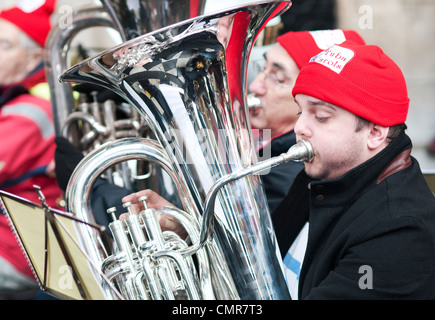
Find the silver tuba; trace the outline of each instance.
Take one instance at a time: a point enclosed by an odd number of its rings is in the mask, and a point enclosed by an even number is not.
[[[264,1],[258,3],[191,19],[140,36],[86,60],[70,69],[61,76],[62,82],[85,82],[99,85],[119,94],[135,108],[157,137],[157,141],[127,138],[107,143],[87,155],[72,174],[66,194],[67,209],[83,220],[92,222],[93,216],[88,200],[92,185],[103,170],[114,163],[134,158],[139,158],[157,163],[171,176],[177,186],[184,210],[166,206],[162,213],[170,215],[184,226],[189,235],[191,244],[173,234],[159,230],[155,209],[147,209],[125,222],[115,220],[110,226],[114,242],[114,252],[107,252],[93,230],[84,225],[79,230],[88,254],[95,265],[100,266],[101,286],[105,298],[148,299],[170,299],[184,297],[195,299],[289,299],[289,294],[282,271],[281,258],[278,250],[267,204],[258,173],[286,161],[293,160],[309,161],[312,155],[311,147],[303,140],[285,155],[258,163],[249,124],[246,96],[246,69],[250,51],[257,35],[270,18],[289,8],[290,1]]]

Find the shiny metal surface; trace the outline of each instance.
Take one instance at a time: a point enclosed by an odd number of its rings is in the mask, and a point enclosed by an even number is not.
[[[91,191],[95,181],[104,171],[118,163],[130,160],[141,160],[150,161],[159,165],[159,167],[171,174],[173,181],[179,181],[177,177],[173,175],[172,166],[160,144],[154,140],[134,138],[125,138],[107,142],[99,148],[94,150],[85,157],[84,161],[80,162],[72,175],[66,192],[67,196],[68,211],[72,212],[81,219],[88,222],[95,222],[90,200]],[[94,265],[106,267],[110,264],[107,260],[111,255],[110,249],[103,245],[104,242],[100,235],[95,230],[84,225],[78,225],[77,228],[82,242],[87,254]],[[101,290],[107,299],[116,299],[118,296],[103,278],[101,281]],[[116,234],[122,233],[119,226],[120,221],[116,221],[114,228],[118,225]],[[94,270],[96,279],[100,276],[100,270]],[[181,194],[185,189],[181,184],[178,188]],[[120,286],[122,292],[124,287]],[[121,274],[126,273],[123,270]],[[110,274],[106,275],[110,278]]]
[[[199,0],[195,1],[187,0],[139,0],[135,1],[123,0],[100,0],[114,19],[115,25],[121,33],[121,37],[126,41],[137,37],[143,35],[148,32],[162,28],[203,14],[205,5],[205,0]]]
[[[116,30],[124,42],[146,33],[202,14],[205,6],[205,0],[192,1],[188,0],[141,0],[137,1],[119,0],[101,0],[102,6],[90,6],[77,9],[71,14],[72,18],[53,25],[47,41],[44,57],[44,61],[47,77],[47,81],[50,87],[51,99],[56,135],[60,135],[64,124],[68,116],[74,109],[75,104],[71,86],[58,81],[58,76],[69,68],[68,56],[73,41],[78,34],[84,30],[96,27],[106,27]]]
[[[51,102],[56,135],[65,137],[84,153],[85,155],[105,142],[125,137],[154,137],[143,119],[130,105],[109,100],[102,102],[82,100],[84,94],[80,94],[79,99],[75,99],[71,85],[59,82],[58,78],[60,74],[70,67],[72,45],[77,35],[83,31],[97,27],[103,27],[115,29],[124,41],[168,25],[172,23],[178,22],[203,14],[205,0],[145,0],[137,1],[115,0],[101,0],[102,6],[92,6],[82,7],[73,12],[70,19],[62,20],[62,23],[54,24],[48,38],[44,58],[45,67],[47,78],[50,88]],[[122,187],[131,188],[152,188],[160,193],[167,183],[158,168],[146,163],[131,160],[130,163],[120,163],[105,173],[106,178],[112,183]],[[166,193],[175,198],[175,190]],[[92,95],[96,96],[97,91],[93,91]]]
[[[100,7],[95,6],[78,9],[72,14],[72,18],[69,25],[54,24],[50,33],[47,39],[46,48],[44,52],[44,62],[47,79],[50,89],[50,94],[53,117],[56,135],[60,135],[62,131],[62,127],[68,116],[73,110],[75,105],[72,88],[69,84],[60,83],[58,78],[60,74],[70,67],[68,60],[68,55],[72,42],[80,32],[91,27],[102,27],[115,28],[113,21],[110,15]]]
[[[246,101],[246,69],[248,57],[256,36],[269,19],[289,7],[289,1],[266,1],[251,5],[189,20],[141,36],[87,60],[64,73],[61,78],[64,82],[87,82],[97,84],[114,91],[132,104],[145,119],[152,129],[166,154],[164,164],[171,167],[172,174],[190,196],[185,198],[188,203],[185,209],[195,220],[200,221],[206,199],[213,186],[219,179],[256,163],[256,157],[248,121]],[[222,263],[228,265],[229,288],[233,282],[239,299],[288,299],[289,295],[281,268],[281,261],[263,190],[258,176],[250,175],[221,187],[213,209],[213,239],[205,244],[206,250],[213,250],[216,246],[223,252]],[[70,193],[69,201],[71,212],[83,191],[79,190],[80,194]],[[84,189],[93,181],[86,181]]]
[[[205,209],[203,214],[200,240],[197,247],[201,247],[205,242],[209,240],[210,234],[212,230],[212,225],[213,221],[212,217],[215,205],[216,198],[221,189],[226,185],[232,182],[247,176],[260,173],[265,170],[269,170],[271,168],[289,161],[293,161],[300,162],[298,161],[310,162],[314,155],[312,148],[308,141],[304,140],[299,140],[296,144],[291,147],[287,152],[280,155],[238,170],[232,173],[222,177],[217,181],[214,184],[208,193],[205,203]]]

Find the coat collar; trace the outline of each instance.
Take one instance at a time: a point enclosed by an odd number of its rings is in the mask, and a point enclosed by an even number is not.
[[[411,165],[412,161],[410,156],[412,145],[410,138],[403,132],[385,148],[379,153],[359,166],[349,171],[344,175],[337,179],[311,182],[310,186],[311,192],[311,196],[315,204],[332,206],[351,203],[360,197],[365,188],[374,183],[381,183],[389,176]]]
[[[314,181],[310,182],[310,204],[309,221],[310,225],[309,230],[310,234],[307,249],[300,276],[299,296],[303,298],[303,289],[305,286],[310,287],[310,284],[305,284],[305,278],[307,273],[313,262],[314,257],[312,252],[316,250],[321,250],[325,244],[325,235],[335,228],[338,223],[349,223],[349,219],[353,219],[353,216],[343,217],[342,214],[344,209],[350,206],[358,200],[370,187],[382,182],[389,176],[411,164],[412,160],[410,156],[410,152],[412,147],[411,140],[406,134],[403,133],[395,139],[382,151],[364,163],[348,172],[340,178],[334,180]]]
[[[391,175],[408,167],[412,164],[411,157],[410,158],[411,150],[412,149],[407,149],[401,153],[391,162],[389,164],[382,172],[380,176],[378,177],[377,184],[381,183],[382,181]]]
[[[23,94],[28,93],[28,90],[38,84],[46,81],[44,65],[42,61],[33,71],[28,74],[26,78],[19,83],[10,86],[4,87],[0,87],[0,107],[6,104],[10,101],[19,96]]]

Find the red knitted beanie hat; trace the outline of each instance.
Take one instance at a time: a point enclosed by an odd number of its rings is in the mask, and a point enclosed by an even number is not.
[[[47,37],[51,28],[51,24],[50,17],[54,10],[56,0],[20,0],[15,7],[1,11],[0,14],[0,18],[4,19],[14,24],[40,45],[44,46]]]
[[[300,69],[305,64],[315,55],[335,44],[340,44],[347,40],[351,40],[360,44],[366,44],[362,38],[357,32],[350,30],[332,29],[334,30],[299,31],[294,31],[288,32],[278,37],[277,41],[289,54],[293,59],[299,68]]]
[[[383,126],[392,126],[406,121],[409,104],[406,82],[400,69],[379,47],[372,45],[361,45],[348,41],[338,45],[334,45],[315,56],[301,69],[292,92],[293,96],[297,94],[305,94],[333,104],[349,111],[365,119]]]

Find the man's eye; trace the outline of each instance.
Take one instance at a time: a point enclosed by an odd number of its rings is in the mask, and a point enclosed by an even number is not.
[[[323,122],[327,120],[328,118],[329,117],[325,117],[315,116],[316,120],[320,122]]]
[[[272,72],[272,73],[274,77],[278,82],[283,83],[287,81],[287,79],[285,75],[281,72],[277,71],[279,72]]]
[[[8,51],[9,50],[13,48],[11,47],[13,47],[11,43],[7,41],[0,41],[0,49],[4,51]]]

